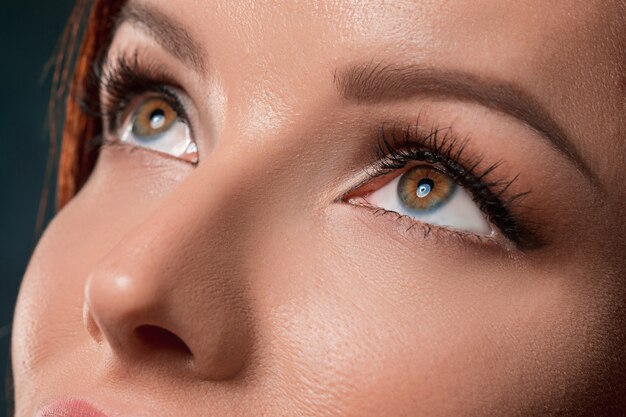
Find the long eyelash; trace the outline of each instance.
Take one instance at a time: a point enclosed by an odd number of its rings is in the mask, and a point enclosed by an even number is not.
[[[503,161],[498,161],[489,165],[485,168],[479,168],[484,165],[482,156],[468,156],[466,150],[468,138],[460,139],[452,134],[451,128],[423,130],[418,120],[415,125],[399,128],[394,125],[390,127],[384,124],[380,127],[379,138],[376,148],[377,162],[368,174],[372,177],[378,177],[403,168],[412,161],[420,161],[435,165],[441,166],[452,179],[470,192],[480,209],[501,232],[521,249],[532,249],[540,246],[540,241],[530,228],[522,226],[520,222],[512,213],[512,208],[520,203],[531,190],[509,195],[510,186],[518,180],[519,175],[507,180],[489,180],[501,165]]]
[[[186,120],[186,113],[177,95],[173,90],[178,87],[171,76],[160,66],[140,63],[137,52],[130,55],[120,55],[112,65],[108,65],[105,58],[97,59],[93,65],[87,83],[86,94],[81,102],[81,106],[84,112],[107,122],[108,132],[116,132],[123,121],[122,117],[130,104],[136,97],[148,93],[152,93],[162,96],[177,113],[181,119]]]

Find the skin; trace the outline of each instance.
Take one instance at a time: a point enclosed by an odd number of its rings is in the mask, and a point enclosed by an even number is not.
[[[626,199],[625,2],[617,0],[489,0],[362,2],[325,1],[260,5],[227,1],[143,1],[143,5],[166,14],[187,30],[203,51],[199,66],[180,61],[139,24],[127,21],[118,28],[109,53],[110,58],[139,50],[138,61],[157,63],[176,79],[185,100],[201,161],[197,166],[147,150],[114,145],[103,148],[97,165],[84,189],[54,218],[37,248],[25,276],[16,310],[12,351],[17,417],[26,417],[58,398],[83,398],[112,416],[249,416],[534,416],[623,415],[626,411],[625,295]],[[457,136],[468,137],[466,155],[481,155],[485,164],[504,161],[493,177],[504,180],[519,175],[510,193],[530,192],[513,210],[523,224],[532,224],[544,244],[522,251],[497,232],[493,238],[481,239],[418,223],[379,213],[343,200],[362,181],[379,125],[386,122],[412,123],[418,117],[425,126],[451,127]],[[348,65],[378,62],[452,70],[512,83],[536,99],[564,129],[592,179],[527,124],[506,113],[475,102],[425,94],[381,102],[353,102],[339,95],[332,77]]]

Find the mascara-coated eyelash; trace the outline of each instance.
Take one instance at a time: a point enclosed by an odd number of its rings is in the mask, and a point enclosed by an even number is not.
[[[144,94],[149,93],[160,96],[176,113],[180,119],[186,122],[188,118],[178,96],[174,90],[173,83],[168,75],[157,67],[144,67],[139,65],[136,58],[131,62],[122,56],[117,62],[111,71],[104,76],[102,87],[106,97],[102,104],[103,112],[108,123],[109,132],[116,132],[120,127],[126,111],[134,99]]]
[[[184,107],[176,92],[179,87],[170,75],[160,65],[140,64],[137,52],[130,55],[121,55],[110,65],[103,59],[96,60],[92,68],[89,78],[85,96],[82,101],[82,108],[87,112],[107,122],[106,128],[109,133],[114,133],[118,131],[128,107],[136,97],[150,93],[157,95],[167,102],[183,122],[188,120]]]
[[[454,181],[469,192],[476,204],[494,226],[520,249],[531,249],[539,246],[539,240],[534,232],[523,226],[512,210],[530,191],[510,194],[511,185],[518,180],[518,176],[508,179],[492,179],[502,162],[498,161],[484,167],[483,157],[468,157],[466,149],[467,139],[461,140],[451,134],[451,129],[431,129],[425,132],[417,122],[415,125],[399,128],[395,125],[384,124],[380,127],[376,150],[376,163],[365,171],[371,179],[380,177],[402,169],[412,162],[422,162],[438,167]]]

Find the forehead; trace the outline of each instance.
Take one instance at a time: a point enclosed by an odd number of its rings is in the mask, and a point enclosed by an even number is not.
[[[287,52],[289,44],[301,52],[304,45],[316,50],[365,43],[371,47],[394,46],[400,54],[406,46],[434,52],[444,47],[448,54],[462,52],[465,46],[471,45],[475,52],[479,47],[510,47],[512,43],[525,48],[524,53],[535,53],[539,50],[550,53],[557,52],[549,47],[557,43],[559,48],[575,49],[593,44],[594,49],[607,43],[623,46],[626,2],[622,0],[559,0],[548,2],[540,0],[417,0],[371,1],[339,0],[283,1],[279,2],[211,0],[199,2],[194,0],[179,0],[172,2],[161,0],[133,0],[129,2],[156,7],[183,23],[187,23],[187,29],[207,41],[213,40],[209,46],[217,47],[219,41],[226,39],[244,42],[249,46],[246,52],[253,52],[259,46]],[[265,40],[281,38],[283,42],[267,44]],[[508,49],[509,54],[517,52]]]
[[[194,10],[194,16],[187,16],[187,20],[195,20],[198,24],[197,28],[206,33],[224,30],[254,46],[269,46],[263,41],[288,36],[288,42],[270,45],[279,49],[291,44],[301,51],[301,46],[330,48],[350,44],[354,46],[365,44],[371,48],[394,46],[396,53],[403,53],[402,48],[412,48],[405,52],[414,53],[416,49],[431,52],[446,52],[445,56],[464,52],[466,46],[471,45],[474,52],[489,48],[494,52],[501,48],[507,48],[508,55],[515,54],[517,50],[509,50],[512,44],[524,48],[524,54],[537,55],[539,51],[555,53],[554,46],[570,50],[592,45],[594,49],[606,42],[623,46],[624,37],[617,38],[623,27],[626,2],[619,0],[559,0],[547,2],[540,0],[396,0],[355,1],[342,0],[262,2],[256,1],[241,2],[213,1],[201,2],[184,0],[176,2],[175,13],[185,17],[188,11]],[[200,21],[216,24],[210,28]],[[165,1],[153,1],[165,6]]]

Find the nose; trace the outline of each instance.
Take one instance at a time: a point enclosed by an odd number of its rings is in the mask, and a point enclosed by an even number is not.
[[[128,366],[150,366],[175,368],[177,372],[185,370],[204,380],[223,380],[235,377],[244,367],[251,349],[251,322],[244,284],[237,260],[237,243],[228,241],[235,227],[235,220],[222,214],[222,209],[212,202],[221,201],[220,195],[204,195],[211,203],[205,204],[198,200],[191,202],[185,195],[185,189],[180,189],[180,196],[172,195],[154,213],[128,234],[103,258],[86,279],[84,313],[85,326],[94,339],[110,349],[116,359]]]

